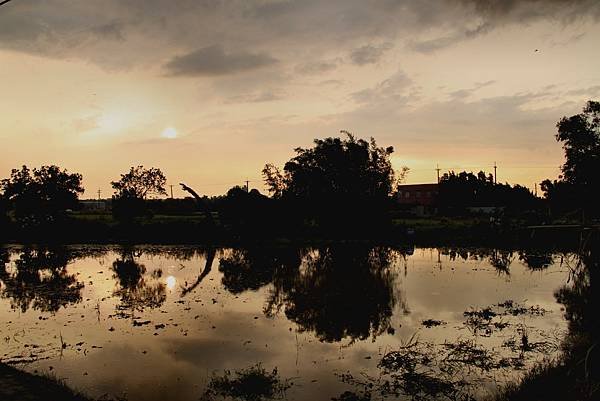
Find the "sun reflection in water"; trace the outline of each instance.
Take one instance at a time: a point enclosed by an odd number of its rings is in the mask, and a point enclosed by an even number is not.
[[[166,277],[166,285],[169,290],[172,290],[175,286],[177,281],[175,277],[171,275],[170,275]]]

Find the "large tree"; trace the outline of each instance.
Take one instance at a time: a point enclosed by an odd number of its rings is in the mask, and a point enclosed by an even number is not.
[[[273,165],[267,164],[263,170],[263,175],[268,188],[273,197],[293,202],[296,206],[295,210],[307,212],[321,224],[328,220],[335,224],[357,222],[363,217],[365,221],[374,219],[373,212],[384,209],[396,184],[396,177],[390,158],[393,151],[392,147],[378,147],[373,137],[368,141],[356,138],[345,131],[347,138],[335,138],[315,139],[313,148],[295,148],[296,155],[285,164],[283,172]]]
[[[0,186],[3,193],[2,197],[13,208],[16,218],[24,225],[37,225],[52,222],[64,216],[66,211],[77,207],[78,196],[84,192],[82,185],[82,174],[70,173],[54,165],[41,167],[30,170],[26,165],[20,169],[13,169],[10,177],[1,181]]]
[[[565,154],[565,162],[561,167],[562,175],[555,181],[545,180],[542,184],[542,188],[545,192],[546,197],[554,204],[555,208],[562,209],[570,207],[577,207],[590,212],[598,212],[597,204],[598,200],[600,180],[599,174],[600,168],[600,102],[588,101],[582,113],[568,117],[563,117],[557,124],[558,131],[555,137],[557,141],[562,143]]]
[[[145,199],[149,196],[154,195],[166,195],[166,178],[160,169],[156,168],[149,168],[147,169],[141,166],[131,167],[129,172],[121,175],[120,180],[111,182],[112,187],[115,191],[115,197],[119,198],[124,197],[132,197],[141,199]]]
[[[166,195],[166,177],[159,168],[149,168],[147,169],[142,166],[136,167],[131,167],[129,172],[121,175],[120,180],[111,182],[114,191],[113,198],[113,214],[119,221],[129,221],[148,214],[146,200],[149,196]]]

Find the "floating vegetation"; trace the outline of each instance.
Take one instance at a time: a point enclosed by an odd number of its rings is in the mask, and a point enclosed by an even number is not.
[[[538,306],[533,306],[527,307],[510,300],[505,301],[482,309],[472,309],[464,312],[463,314],[466,318],[465,324],[473,333],[485,336],[489,336],[496,331],[500,331],[511,325],[510,323],[502,319],[502,317],[519,316],[523,315],[534,316],[542,316],[546,314],[546,310]]]
[[[450,373],[465,367],[472,367],[480,369],[484,371],[488,371],[505,367],[509,367],[504,360],[499,360],[496,354],[476,344],[474,340],[459,340],[455,343],[445,343],[443,345],[447,352],[439,368]]]
[[[422,321],[422,325],[428,328],[434,327],[447,324],[446,323],[445,321],[444,321],[432,319],[429,319]]]
[[[519,352],[522,354],[528,352],[534,352],[547,353],[556,351],[560,348],[557,342],[543,341],[532,341],[529,339],[529,335],[525,327],[520,327],[517,331],[518,334],[504,341],[502,346],[511,350],[514,352]]]
[[[285,397],[285,392],[294,384],[288,379],[281,379],[275,367],[270,373],[259,364],[247,368],[233,372],[229,370],[225,370],[222,376],[213,375],[201,399],[206,401],[213,400],[217,397],[222,398],[229,398],[240,400],[255,401],[281,399]]]
[[[516,332],[516,336],[506,341],[502,347],[506,352],[499,352],[476,342],[475,339],[459,339],[454,342],[446,342],[442,344],[420,341],[414,335],[397,349],[384,353],[377,366],[380,370],[379,374],[373,377],[363,373],[357,376],[349,372],[337,375],[341,381],[356,387],[358,392],[346,391],[333,401],[360,401],[369,400],[373,397],[380,399],[403,397],[414,401],[435,400],[474,400],[476,395],[480,395],[482,381],[493,380],[501,369],[506,372],[520,370],[526,367],[527,353],[545,353],[558,350],[556,345],[546,341],[537,342],[531,341],[524,326],[520,326]],[[489,309],[474,311],[468,316],[479,318],[484,321],[493,319],[499,314]],[[514,353],[507,355],[507,349]]]
[[[334,401],[370,401],[371,397],[370,393],[361,394],[357,394],[353,392],[349,391],[346,391],[337,397],[332,397],[331,400]]]

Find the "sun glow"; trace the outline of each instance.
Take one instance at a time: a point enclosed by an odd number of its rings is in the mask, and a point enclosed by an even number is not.
[[[177,130],[173,127],[168,127],[162,131],[161,136],[161,137],[169,139],[172,139],[177,138],[178,134]]]
[[[166,285],[169,290],[171,290],[175,287],[177,279],[173,276],[171,275],[167,277],[166,278]]]

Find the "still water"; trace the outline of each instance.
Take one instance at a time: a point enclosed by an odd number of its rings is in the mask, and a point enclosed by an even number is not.
[[[569,280],[568,256],[487,249],[453,249],[374,247],[353,244],[308,248],[286,247],[235,249],[216,249],[164,246],[117,247],[113,246],[49,248],[8,247],[0,249],[0,359],[29,372],[50,373],[92,397],[133,401],[196,400],[204,394],[210,381],[224,372],[260,366],[270,373],[275,368],[286,389],[273,395],[291,400],[328,400],[346,393],[376,399],[407,399],[479,396],[491,393],[496,386],[524,374],[535,362],[556,356],[568,326],[553,293]]]

